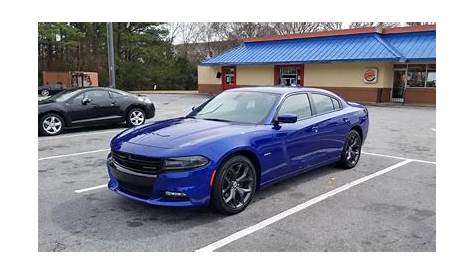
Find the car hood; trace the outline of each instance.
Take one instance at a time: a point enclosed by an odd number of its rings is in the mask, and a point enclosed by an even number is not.
[[[117,136],[114,141],[119,143],[123,142],[160,148],[180,148],[199,144],[212,142],[214,140],[220,139],[239,134],[244,134],[256,125],[243,124],[188,118],[178,118],[145,125],[140,127],[127,130]]]
[[[41,105],[45,105],[55,103],[55,101],[48,98],[44,98],[46,99],[39,100],[38,103],[39,107]]]

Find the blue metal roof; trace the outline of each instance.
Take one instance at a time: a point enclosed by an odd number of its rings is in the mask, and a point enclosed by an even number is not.
[[[407,33],[400,34],[396,34],[384,35],[383,39],[395,48],[408,60],[436,59],[436,32],[431,32]]]
[[[341,62],[368,61],[409,61],[412,59],[435,59],[435,32],[419,32],[415,33],[394,34],[384,35],[376,33],[360,34],[328,37],[306,38],[257,42],[248,42],[202,62],[203,65],[226,65],[249,64],[275,64],[298,63],[318,63]]]

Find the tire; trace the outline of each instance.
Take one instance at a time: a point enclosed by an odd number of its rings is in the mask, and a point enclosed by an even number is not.
[[[360,158],[361,153],[362,141],[360,134],[356,130],[352,129],[348,134],[345,143],[344,147],[339,164],[342,167],[346,169],[350,169],[356,166]]]
[[[41,90],[40,95],[43,96],[49,96],[50,94],[49,90],[45,89],[43,90]]]
[[[211,198],[211,208],[216,211],[223,214],[230,215],[238,213],[244,210],[250,203],[256,191],[257,179],[255,167],[250,160],[246,157],[239,155],[226,160],[218,169],[212,189]]]
[[[135,126],[143,125],[144,124],[146,119],[146,115],[144,111],[140,108],[132,108],[127,114],[126,121],[128,126],[132,127]]]
[[[65,125],[64,120],[62,117],[56,114],[52,113],[49,113],[42,116],[39,122],[39,131],[41,135],[51,136],[58,135],[62,133]]]

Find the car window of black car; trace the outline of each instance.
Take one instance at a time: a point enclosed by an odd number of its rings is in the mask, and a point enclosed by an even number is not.
[[[331,97],[317,93],[311,93],[311,96],[313,101],[318,115],[334,111],[335,109],[333,102]]]
[[[84,96],[92,101],[100,102],[101,101],[105,101],[109,99],[110,99],[108,91],[104,90],[88,90],[90,91],[86,91]]]
[[[113,98],[117,98],[125,96],[126,95],[113,91],[109,91],[111,97]]]
[[[73,104],[82,104],[82,100],[84,97],[84,93],[83,93],[81,94],[80,94],[74,97],[69,100],[68,99],[68,103]]]
[[[309,117],[311,117],[311,112],[310,103],[306,94],[299,94],[295,95],[292,95],[286,98],[285,100],[282,104],[278,112],[280,116],[280,114],[289,113],[296,114],[298,119],[298,120],[305,119]]]

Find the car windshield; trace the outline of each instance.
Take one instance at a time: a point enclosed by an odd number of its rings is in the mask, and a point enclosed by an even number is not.
[[[79,92],[79,89],[77,88],[71,88],[73,89],[68,89],[58,93],[48,98],[48,100],[52,100],[60,102],[63,102],[67,100],[75,95]]]
[[[257,124],[263,122],[269,114],[275,103],[278,97],[278,94],[248,91],[230,91],[221,93],[203,105],[196,109],[188,115],[188,117],[200,119],[235,122],[242,123],[248,123]]]

